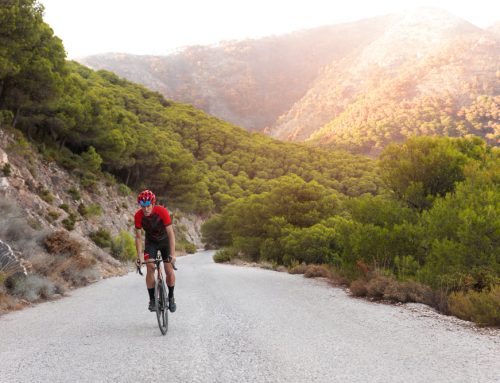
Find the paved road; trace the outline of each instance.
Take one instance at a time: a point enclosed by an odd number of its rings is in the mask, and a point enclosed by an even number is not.
[[[348,297],[341,289],[329,287],[325,282],[261,269],[213,264],[211,251],[180,258],[178,264],[176,295],[179,310],[171,316],[168,335],[161,336],[153,313],[146,311],[147,297],[143,279],[135,274],[105,280],[73,292],[70,297],[46,303],[0,317],[0,382],[176,382],[481,382],[500,382],[500,331],[479,332],[457,320],[438,315],[420,305],[394,306],[372,303]]]

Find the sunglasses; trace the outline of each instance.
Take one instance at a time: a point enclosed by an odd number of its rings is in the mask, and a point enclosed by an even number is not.
[[[151,201],[140,201],[139,203],[141,207],[147,207],[151,205]]]

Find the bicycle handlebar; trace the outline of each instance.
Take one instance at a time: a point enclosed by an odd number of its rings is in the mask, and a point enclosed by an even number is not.
[[[141,265],[137,265],[136,266],[136,272],[137,272],[142,276],[143,274],[141,270],[141,266],[144,263],[149,263],[164,262],[164,260],[162,259],[149,259],[142,262],[141,261]],[[172,259],[170,256],[170,261],[166,263],[170,263],[172,264],[172,266],[174,270],[178,270],[174,263],[171,263],[171,260]]]

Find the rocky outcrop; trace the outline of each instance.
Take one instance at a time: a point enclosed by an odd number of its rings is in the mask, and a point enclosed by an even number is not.
[[[49,298],[71,288],[81,286],[99,279],[123,274],[129,271],[129,267],[98,246],[89,237],[100,230],[108,231],[112,238],[125,231],[133,235],[133,217],[136,210],[135,196],[123,192],[125,188],[110,179],[97,181],[92,187],[82,187],[78,177],[69,173],[52,161],[45,160],[37,153],[33,151],[18,132],[0,127],[0,312],[25,305],[19,303]],[[201,249],[200,231],[201,219],[178,213],[182,216],[176,229],[180,233],[180,227],[188,240]],[[56,252],[46,248],[45,240],[53,233],[66,233],[64,241],[78,244],[78,253]],[[24,291],[25,287],[6,289],[5,282],[8,277],[19,272],[27,273],[27,285],[33,286],[30,291]],[[11,289],[14,295],[8,295]]]

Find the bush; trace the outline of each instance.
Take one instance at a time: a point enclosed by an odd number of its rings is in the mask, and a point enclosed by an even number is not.
[[[13,288],[13,293],[31,302],[38,301],[36,300],[49,298],[54,294],[55,290],[55,286],[51,281],[44,277],[36,275],[29,275],[27,276],[21,276],[15,280]]]
[[[384,291],[384,299],[397,302],[410,302],[423,303],[429,305],[433,305],[434,301],[434,295],[432,291],[429,287],[413,281],[399,282],[395,281],[391,281],[386,287]]]
[[[117,188],[118,192],[119,195],[124,196],[128,196],[132,194],[132,193],[131,189],[126,185],[124,184],[119,184]]]
[[[68,214],[70,210],[70,209],[68,204],[64,203],[60,205],[59,204],[59,208],[67,212]]]
[[[349,287],[351,292],[354,296],[361,297],[365,297],[367,294],[366,281],[361,279],[359,279],[352,282]]]
[[[5,163],[2,169],[3,174],[5,177],[9,177],[10,176],[12,171],[10,163]]]
[[[233,258],[237,256],[237,252],[235,249],[231,248],[224,248],[218,251],[217,251],[213,257],[214,262],[219,263],[225,263],[230,262]]]
[[[196,251],[197,250],[195,245],[184,238],[182,238],[182,239],[176,242],[176,249],[181,250],[179,251],[184,251],[189,254],[194,254]]]
[[[76,216],[74,212],[70,212],[68,216],[68,217],[61,221],[61,222],[65,228],[69,231],[72,231],[75,227],[76,220]]]
[[[135,246],[135,242],[133,237],[128,231],[122,230],[119,235],[113,238],[111,245],[111,254],[115,257],[121,260],[126,261],[130,261],[134,260],[137,256],[137,254]]]
[[[293,266],[289,269],[289,273],[292,274],[303,274],[305,273],[307,269],[307,265],[303,263],[301,264],[300,264]]]
[[[71,187],[71,188],[67,190],[68,194],[73,198],[73,200],[77,201],[81,199],[81,196],[79,190],[74,187]]]
[[[44,245],[47,251],[52,254],[66,254],[71,256],[75,256],[79,254],[81,249],[81,244],[77,241],[71,238],[67,232],[63,231],[56,231],[46,236],[44,241]]]
[[[100,205],[96,203],[86,206],[82,203],[80,203],[78,207],[78,212],[84,217],[100,216],[102,213],[102,209]]]
[[[95,244],[102,248],[111,248],[112,246],[112,241],[110,232],[106,229],[100,229],[98,230],[89,234],[89,237],[93,240]]]
[[[61,215],[58,211],[52,210],[50,210],[47,215],[47,217],[46,217],[49,222],[53,222],[57,220],[60,216]]]
[[[41,188],[38,193],[41,199],[50,204],[51,203],[54,201],[54,197],[50,191],[45,188]]]
[[[317,265],[309,265],[306,270],[304,274],[304,277],[309,278],[315,278],[319,277],[330,278],[331,276],[330,272],[329,271],[325,266]]]
[[[498,285],[489,290],[484,290],[480,292],[474,291],[451,293],[448,299],[448,308],[451,314],[456,316],[462,319],[472,321],[480,325],[489,326],[500,326],[500,285]]]
[[[383,276],[376,276],[368,282],[366,287],[367,289],[367,296],[372,298],[378,300],[382,299],[384,297],[385,289],[393,280],[387,277]]]

